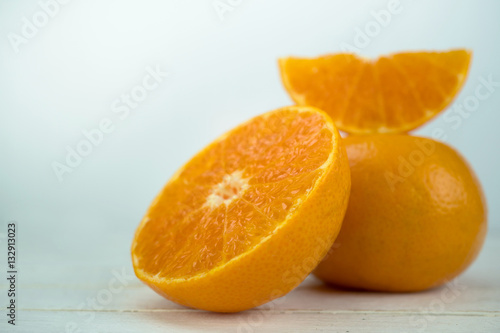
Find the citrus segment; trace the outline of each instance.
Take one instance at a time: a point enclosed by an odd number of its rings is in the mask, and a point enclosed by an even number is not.
[[[412,52],[387,55],[374,60],[362,58],[352,54],[338,54],[309,59],[289,57],[280,59],[279,63],[283,84],[293,100],[299,105],[311,105],[322,109],[331,116],[339,129],[353,134],[384,133],[399,133],[409,131],[423,124],[435,116],[449,105],[465,82],[472,53],[467,50],[453,50],[446,52]]]
[[[295,266],[301,266],[301,261],[307,259],[319,262],[337,235],[346,206],[350,183],[347,159],[339,135],[330,118],[320,111],[309,107],[287,107],[259,116],[227,133],[199,153],[175,174],[155,200],[138,228],[132,246],[132,257],[136,275],[164,296],[184,305],[208,310],[229,312],[247,309],[287,293],[313,269],[297,270]],[[281,275],[288,272],[298,279],[284,279]],[[274,271],[274,276],[269,276],[268,270]],[[230,272],[238,266],[238,273]],[[323,241],[317,244],[317,237]]]

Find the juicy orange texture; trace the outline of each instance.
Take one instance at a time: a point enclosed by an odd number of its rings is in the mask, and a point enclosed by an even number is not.
[[[465,82],[471,57],[471,51],[461,49],[444,52],[419,52],[399,53],[380,57],[373,60],[346,53],[329,55],[311,59],[290,57],[280,59],[281,76],[285,87],[293,100],[299,105],[309,105],[320,108],[330,115],[339,129],[352,134],[386,133],[400,133],[409,131],[427,122],[450,104]]]
[[[174,175],[152,204],[137,230],[132,247],[133,264],[137,276],[162,295],[183,305],[214,311],[230,312],[248,309],[286,294],[305,278],[326,253],[338,233],[348,200],[350,181],[347,158],[338,133],[330,118],[320,111],[309,107],[287,107],[256,117],[222,136],[199,153]]]

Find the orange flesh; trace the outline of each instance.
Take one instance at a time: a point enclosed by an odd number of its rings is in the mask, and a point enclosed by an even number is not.
[[[249,250],[274,231],[294,209],[294,205],[311,189],[322,172],[321,166],[327,161],[332,150],[332,129],[327,126],[323,116],[317,113],[283,111],[266,117],[262,116],[239,127],[213,143],[185,165],[168,183],[152,205],[137,232],[133,247],[134,266],[150,275],[160,278],[185,278],[199,274],[221,265]]]
[[[362,134],[371,133],[406,132],[421,125],[433,117],[449,105],[460,89],[465,81],[472,53],[466,50],[455,50],[447,52],[428,52],[402,53],[384,56],[374,60],[369,60],[350,54],[336,54],[313,59],[297,58],[285,58],[280,60],[280,64],[283,82],[292,99],[299,105],[309,105],[317,107],[328,113],[340,129],[347,132]]]

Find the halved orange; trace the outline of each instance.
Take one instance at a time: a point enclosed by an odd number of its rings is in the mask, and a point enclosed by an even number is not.
[[[279,59],[282,80],[286,89],[294,101],[299,105],[309,105],[320,108],[330,115],[339,129],[346,132],[356,134],[383,133],[401,133],[410,131],[430,120],[450,104],[465,82],[471,58],[471,52],[464,49],[445,52],[416,52],[400,53],[383,56],[373,60],[346,53],[334,54],[311,59],[290,57]]]
[[[154,201],[137,229],[132,246],[133,265],[137,276],[165,298],[190,307],[221,312],[236,312],[254,307],[286,294],[300,283],[315,267],[331,246],[339,231],[346,208],[350,189],[350,173],[344,147],[337,130],[332,121],[324,112],[311,107],[286,107],[256,117],[225,134],[201,151],[174,175]]]

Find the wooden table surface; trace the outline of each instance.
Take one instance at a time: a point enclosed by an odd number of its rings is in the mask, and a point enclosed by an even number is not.
[[[59,226],[57,231],[42,225],[28,227],[19,226],[19,264],[16,326],[8,325],[4,314],[0,324],[0,332],[200,332],[456,332],[500,332],[500,231],[490,231],[483,249],[478,259],[463,275],[441,288],[419,293],[397,294],[345,291],[326,287],[311,275],[297,288],[285,296],[261,307],[235,314],[219,314],[185,308],[162,298],[140,282],[133,274],[128,251],[133,229],[127,228],[119,232],[96,222],[90,229],[88,225]],[[0,300],[6,305],[6,285],[3,279]],[[0,261],[2,267],[6,267],[5,261]]]

